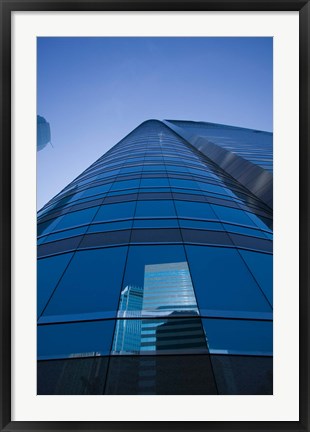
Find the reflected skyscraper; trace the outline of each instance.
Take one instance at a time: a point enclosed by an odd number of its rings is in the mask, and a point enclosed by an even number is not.
[[[141,124],[86,170],[38,212],[38,394],[272,394],[272,133],[201,122],[149,120]]]

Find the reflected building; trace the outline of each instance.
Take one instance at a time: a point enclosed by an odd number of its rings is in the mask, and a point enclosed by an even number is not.
[[[86,170],[38,212],[38,394],[224,394],[272,394],[272,133],[201,122],[148,120],[140,125]]]
[[[120,353],[140,353],[141,337],[141,319],[135,319],[142,309],[143,295],[143,287],[127,286],[121,293],[118,315],[118,319],[116,323],[116,327],[114,335],[112,354]]]

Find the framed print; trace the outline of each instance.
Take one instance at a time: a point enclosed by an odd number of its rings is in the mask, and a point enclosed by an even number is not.
[[[2,186],[2,341],[2,393],[1,430],[74,430],[143,429],[263,430],[278,429],[308,430],[308,254],[308,125],[309,1],[216,1],[195,3],[114,2],[2,2]]]

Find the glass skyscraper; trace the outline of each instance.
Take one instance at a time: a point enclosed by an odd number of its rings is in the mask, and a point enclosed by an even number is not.
[[[234,395],[243,394],[272,394],[272,335],[272,133],[201,122],[148,120],[140,125],[80,175],[38,212],[38,394],[159,395],[168,394]]]

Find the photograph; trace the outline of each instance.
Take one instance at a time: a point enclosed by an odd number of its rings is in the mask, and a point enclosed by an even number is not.
[[[273,37],[187,37],[181,36],[99,37],[37,36],[36,41],[37,158],[36,162],[37,224],[37,395],[154,395],[273,395],[273,58]]]

